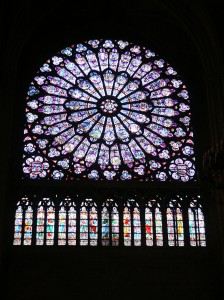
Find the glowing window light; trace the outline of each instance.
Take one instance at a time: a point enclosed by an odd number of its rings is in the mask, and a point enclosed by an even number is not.
[[[144,47],[120,40],[105,40],[101,39],[88,41],[65,48],[45,62],[32,81],[27,93],[26,110],[26,121],[24,133],[24,147],[23,176],[32,179],[50,178],[54,180],[73,180],[77,178],[88,178],[92,180],[125,180],[174,181],[187,182],[195,179],[194,143],[191,123],[190,100],[186,86],[172,67],[155,53]]]
[[[158,200],[151,200],[146,204],[145,213],[145,224],[146,244],[148,246],[153,246],[154,244],[158,246],[163,246],[163,236],[162,219],[162,215],[160,207],[160,204],[156,201]]]
[[[102,245],[106,246],[110,245],[114,246],[118,246],[119,244],[119,215],[117,205],[113,200],[114,199],[107,199],[107,201],[102,205],[101,218],[101,230],[102,238],[101,236],[102,244]]]
[[[32,241],[32,236],[33,216],[32,203],[27,197],[23,197],[17,204],[16,213],[15,213],[14,234],[13,245],[31,245]]]
[[[77,214],[75,206],[75,204],[71,199],[70,197],[66,197],[60,204],[59,206],[58,221],[58,245],[76,245],[76,222]]]
[[[190,206],[188,209],[189,228],[190,238],[190,245],[195,247],[196,246],[206,246],[205,224],[204,219],[204,215],[202,209],[202,207],[198,200],[200,199],[195,199],[190,202]],[[200,198],[199,195],[198,198]]]
[[[98,242],[98,215],[97,210],[96,203],[91,200],[93,199],[87,199],[81,204],[80,211],[80,245],[82,246],[86,246],[88,245],[93,246],[97,246]]]
[[[136,246],[140,246],[141,244],[141,228],[140,211],[139,206],[135,200],[131,199],[130,198],[125,205],[123,212],[123,227],[124,245],[126,246],[130,246],[132,245]]]
[[[181,207],[180,202],[179,204],[177,200],[171,200],[168,205],[166,213],[167,219],[167,223],[168,241],[168,245],[171,246],[184,246],[184,234],[183,219]]]
[[[53,201],[52,201],[48,198],[42,198],[44,199],[40,201],[38,205],[37,212],[37,217],[36,238],[36,245],[52,245],[54,244],[55,224],[55,210]]]

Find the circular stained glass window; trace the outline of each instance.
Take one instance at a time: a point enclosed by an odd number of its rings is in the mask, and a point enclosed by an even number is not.
[[[193,135],[191,127],[191,117],[188,92],[185,85],[170,64],[148,49],[125,41],[99,40],[91,40],[81,44],[73,45],[64,49],[45,63],[38,72],[28,90],[26,106],[26,120],[24,135],[24,155],[23,170],[24,176],[33,179],[39,178],[70,179],[120,180],[179,181],[185,182],[194,179],[195,173]]]

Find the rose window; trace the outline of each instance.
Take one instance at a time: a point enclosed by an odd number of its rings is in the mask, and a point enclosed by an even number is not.
[[[195,179],[194,147],[191,123],[190,102],[187,89],[177,73],[170,64],[166,62],[153,52],[143,47],[123,41],[99,40],[91,40],[81,44],[73,45],[64,49],[43,64],[30,86],[27,95],[23,170],[24,176],[29,178],[78,179],[126,180],[132,179],[154,181],[187,181]]]

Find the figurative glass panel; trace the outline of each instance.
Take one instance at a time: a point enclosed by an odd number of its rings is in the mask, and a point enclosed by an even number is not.
[[[76,212],[75,203],[68,197],[66,197],[65,200],[60,203],[60,206],[58,216],[58,245],[76,245],[76,219],[77,215]]]
[[[55,210],[53,201],[52,201],[48,198],[43,198],[43,200],[39,202],[37,210],[37,216],[36,237],[36,245],[52,245],[54,244],[55,230]]]
[[[41,178],[50,178],[56,180],[71,180],[85,178],[93,180],[117,180],[177,181],[186,182],[195,179],[194,144],[191,122],[190,101],[186,86],[172,66],[152,51],[144,47],[120,40],[91,40],[65,48],[45,62],[40,68],[29,87],[26,100],[26,122],[24,132],[24,148],[23,171],[24,178],[36,179]]]
[[[23,209],[19,201],[16,211],[15,216],[14,233],[14,239],[13,244],[16,245],[21,245],[22,235],[22,231],[23,215]]]
[[[32,203],[27,197],[23,197],[17,204],[16,209],[14,227],[14,232],[13,245],[31,245],[32,241],[33,211],[32,207]]]
[[[91,246],[95,246],[97,245],[98,233],[98,220],[97,211],[94,205],[91,209],[90,207],[90,214],[89,212],[90,218],[90,244]]]
[[[54,207],[50,206],[51,207],[47,208],[47,221],[46,223],[47,227],[46,234],[46,244],[49,245],[53,245],[54,243],[54,235],[55,219],[55,212]]]
[[[140,211],[138,207],[135,207],[133,210],[133,223],[134,239],[134,246],[141,246],[141,226],[140,215]]]
[[[89,244],[88,234],[89,232],[89,228],[88,223],[89,223],[87,207],[83,206],[80,211],[80,245],[85,246]]]
[[[124,239],[124,245],[127,246],[131,246],[131,217],[130,208],[126,207],[125,207],[123,213],[123,223]]]
[[[119,244],[119,214],[117,206],[117,204],[115,204],[112,209],[111,216],[111,223],[112,239],[112,246],[118,246]]]
[[[81,204],[80,213],[80,245],[85,246],[89,245],[92,246],[97,246],[98,242],[98,214],[97,210],[96,203],[91,200],[93,199],[87,199]]]
[[[206,242],[205,229],[204,215],[202,211],[202,207],[200,203],[199,204],[197,199],[196,199],[192,201],[191,200],[190,206],[188,209],[189,230],[190,236],[190,245],[193,246],[206,246]],[[200,198],[199,195],[198,198]]]
[[[102,222],[101,226],[102,230],[102,245],[106,245],[104,246],[110,245],[110,220],[109,215],[108,208],[104,206],[101,213]]]
[[[146,244],[148,246],[152,246],[154,245],[159,246],[163,246],[163,236],[162,219],[162,215],[160,207],[160,204],[156,201],[158,200],[151,200],[146,204],[145,213],[145,224]]]
[[[124,244],[125,246],[129,246],[133,245],[136,246],[140,246],[141,244],[141,228],[140,211],[139,207],[135,200],[131,199],[130,201],[129,199],[125,205],[123,212],[123,226]]]
[[[66,245],[67,237],[66,235],[67,231],[67,217],[66,208],[63,206],[62,206],[59,211],[58,218],[58,245]]]
[[[107,200],[104,204],[103,202],[103,207],[101,213],[101,217],[102,221],[101,225],[102,235],[102,245],[106,246],[110,245],[114,246],[118,246],[119,244],[119,215],[117,205],[112,199],[107,199]]]
[[[36,244],[39,245],[44,245],[45,226],[45,210],[43,206],[39,206],[37,210],[37,222],[36,239]]]
[[[171,246],[184,246],[184,235],[183,218],[180,203],[175,200],[171,200],[168,207],[167,208],[167,214],[166,212],[167,219],[167,223],[168,241],[168,245]]]
[[[29,205],[25,212],[25,216],[24,233],[24,245],[31,245],[32,241],[32,234],[33,218],[33,210],[31,206]]]
[[[68,245],[76,245],[76,210],[74,205],[70,207],[69,206],[68,215]]]

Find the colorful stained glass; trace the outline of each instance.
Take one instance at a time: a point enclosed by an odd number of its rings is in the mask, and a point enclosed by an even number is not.
[[[127,246],[131,246],[132,242],[131,231],[131,217],[130,208],[126,207],[125,206],[123,213],[123,223],[124,239],[124,245]]]
[[[198,246],[205,247],[206,243],[205,224],[203,211],[201,203],[200,196],[185,196],[175,195],[177,196],[167,199],[157,195],[146,202],[141,202],[141,206],[144,211],[144,215],[143,220],[140,212],[140,208],[137,202],[133,199],[123,202],[124,208],[122,214],[119,215],[118,205],[113,199],[109,198],[102,204],[100,215],[100,225],[98,228],[98,211],[96,203],[91,199],[85,199],[77,209],[74,201],[69,197],[59,202],[44,198],[39,203],[35,211],[32,202],[26,197],[22,198],[17,204],[15,216],[13,245],[33,245],[32,237],[34,236],[33,231],[35,231],[36,239],[36,245],[54,245],[55,243],[59,245],[66,245],[97,246],[98,242],[104,246],[119,246],[120,232],[122,232],[123,244],[126,246],[138,246],[142,245],[151,246],[164,246],[164,241],[163,220],[166,218],[167,241],[169,246],[185,246],[186,235],[183,222],[182,202],[189,203],[186,212],[188,212],[189,240],[192,247]],[[167,201],[167,208],[163,215],[160,204],[165,203]],[[145,228],[141,232],[141,225],[143,221]],[[77,220],[79,221],[77,230]]]
[[[158,200],[151,200],[146,204],[145,213],[145,224],[146,244],[148,246],[153,246],[154,244],[158,246],[163,246],[163,236],[162,219],[162,215],[160,207],[160,204],[156,201]]]
[[[191,122],[190,101],[186,87],[175,70],[155,53],[143,47],[122,40],[90,40],[64,49],[48,60],[40,69],[31,83],[27,93],[26,112],[26,121],[24,133],[24,152],[23,171],[24,177],[33,179],[44,178],[51,178],[55,180],[72,180],[76,178],[87,178],[95,180],[126,180],[179,181],[186,182],[195,179],[194,145]]]
[[[125,246],[129,246],[133,245],[136,246],[140,246],[141,244],[141,226],[140,211],[139,206],[135,200],[131,199],[130,198],[125,206],[123,212],[123,226],[124,244]]]
[[[54,243],[54,235],[55,219],[55,210],[53,206],[49,206],[51,207],[47,208],[47,212],[46,229],[46,244],[49,245],[53,245]]]
[[[80,245],[85,246],[89,245],[92,246],[97,246],[98,242],[98,217],[97,208],[95,202],[92,201],[92,199],[87,199],[81,204],[80,213]]]
[[[141,224],[140,215],[140,211],[138,207],[135,207],[133,210],[133,223],[134,239],[134,246],[141,246]]]
[[[16,213],[15,213],[14,234],[13,245],[31,245],[32,241],[33,211],[32,207],[32,203],[27,197],[23,197],[17,204]]]
[[[58,216],[58,245],[66,245],[67,241],[67,215],[66,208],[63,206],[62,206],[59,211]]]
[[[58,216],[58,245],[76,245],[76,220],[77,216],[75,203],[68,197],[66,197],[60,204],[60,206]]]
[[[43,198],[43,200],[39,202],[37,210],[37,216],[36,237],[36,245],[52,245],[54,244],[55,224],[55,210],[53,201],[52,201],[48,198]]]
[[[119,244],[119,215],[117,205],[113,200],[114,199],[107,199],[107,200],[104,204],[103,202],[103,207],[101,213],[101,225],[102,235],[101,239],[102,241],[102,245],[107,246],[111,245],[114,246],[118,246]]]
[[[167,215],[167,225],[168,241],[168,245],[171,246],[184,246],[184,234],[183,219],[181,207],[180,203],[176,200],[171,200],[168,207],[167,208],[166,217]]]
[[[193,199],[195,200],[191,201],[190,206],[188,209],[189,228],[190,240],[190,245],[193,246],[206,246],[205,226],[204,219],[204,215],[202,211],[202,207],[200,203],[199,204],[197,199]],[[200,198],[199,195],[198,198]]]
[[[39,245],[44,245],[45,226],[45,210],[43,206],[39,206],[37,210],[37,221],[36,238],[36,244]]]
[[[68,214],[68,245],[76,245],[76,210],[74,205],[73,205],[69,207]]]
[[[108,208],[104,206],[101,213],[102,225],[101,224],[102,232],[102,245],[106,246],[110,245],[110,215],[108,211]]]
[[[22,207],[19,202],[16,210],[15,217],[14,234],[14,239],[13,244],[16,245],[21,245],[22,235],[22,230],[23,216],[24,212]]]
[[[26,245],[31,245],[32,241],[32,234],[33,218],[33,210],[31,206],[29,205],[25,212],[25,216],[24,233],[24,240],[23,244]]]

